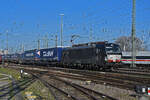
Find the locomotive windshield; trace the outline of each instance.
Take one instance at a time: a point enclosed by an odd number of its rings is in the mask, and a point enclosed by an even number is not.
[[[106,52],[111,53],[120,53],[121,51],[120,46],[116,44],[114,44],[110,43],[112,44],[107,44],[106,47]]]

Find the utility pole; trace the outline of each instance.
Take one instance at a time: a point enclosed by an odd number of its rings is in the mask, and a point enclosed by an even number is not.
[[[22,52],[24,52],[24,44],[22,44]]]
[[[136,16],[136,0],[132,0],[133,4],[132,9],[132,67],[136,67],[135,63],[136,57],[136,53],[135,44],[136,30],[136,24],[135,26],[136,22],[135,24]]]
[[[47,42],[49,42],[47,38],[46,41],[46,48],[48,48],[49,43]]]
[[[89,40],[90,38],[90,44],[92,42],[93,36],[92,38],[93,31],[92,26],[91,24],[90,31],[90,35]]]
[[[57,35],[55,35],[56,40],[55,38],[55,45],[57,49]]]
[[[40,49],[40,39],[37,40],[38,50]]]
[[[1,32],[0,35],[2,34]],[[2,43],[1,44],[2,46]],[[1,49],[2,49],[2,48],[1,47]]]
[[[19,46],[19,51],[21,54],[22,50],[22,42]]]
[[[9,52],[11,55],[13,53],[13,49],[14,48],[10,47]]]
[[[7,52],[8,54],[8,30],[6,30],[6,39],[7,37],[6,42],[6,44],[7,48],[6,46]]]
[[[60,33],[61,37],[60,39],[61,45],[62,47],[63,45],[63,18],[64,14],[60,14],[61,18],[61,35]]]
[[[49,40],[47,37],[47,36],[46,34],[44,39],[45,41],[45,48],[48,48],[48,44]]]

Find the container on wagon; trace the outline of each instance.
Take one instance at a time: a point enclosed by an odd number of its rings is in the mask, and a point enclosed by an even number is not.
[[[59,62],[61,61],[62,51],[64,48],[62,47],[56,47],[58,48],[53,48],[41,49],[37,52],[38,53],[36,54],[40,56],[40,61],[43,61],[56,62],[54,61]]]

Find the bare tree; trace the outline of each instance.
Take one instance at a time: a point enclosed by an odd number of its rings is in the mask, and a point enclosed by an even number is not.
[[[131,51],[132,49],[132,43],[131,45],[132,41],[132,38],[131,37],[123,36],[121,37],[120,37],[114,42],[118,44],[119,44],[123,52],[124,51]],[[135,46],[137,51],[142,51],[147,50],[146,46],[147,45],[143,44],[142,40],[136,37],[135,40]]]

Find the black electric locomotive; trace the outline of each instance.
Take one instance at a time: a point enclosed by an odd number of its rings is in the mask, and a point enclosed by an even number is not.
[[[63,49],[62,60],[63,65],[77,67],[81,67],[85,68],[85,67],[89,69],[105,69],[114,67],[114,65],[119,64],[121,59],[121,55],[122,55],[119,45],[113,43],[103,42],[91,42],[93,43],[88,43],[76,45],[73,45],[73,47],[67,48],[64,51]]]

